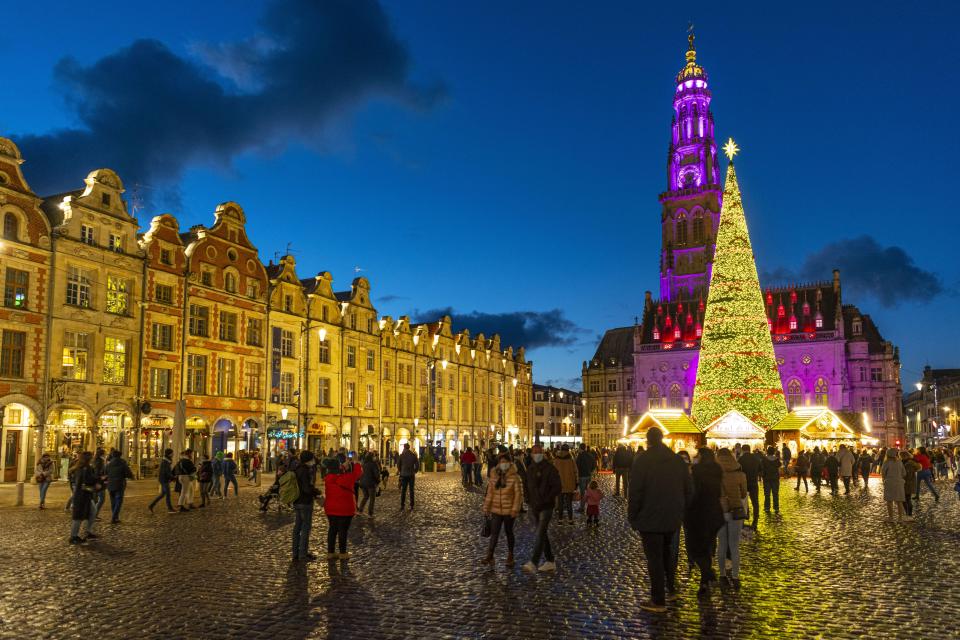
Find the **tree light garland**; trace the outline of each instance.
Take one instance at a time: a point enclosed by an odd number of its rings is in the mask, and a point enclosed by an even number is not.
[[[692,418],[702,429],[734,408],[766,430],[786,416],[787,408],[776,361],[753,253],[734,166],[731,161],[727,170],[713,266],[706,307],[692,407]]]

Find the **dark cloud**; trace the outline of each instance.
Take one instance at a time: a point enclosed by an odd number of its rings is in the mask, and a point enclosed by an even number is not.
[[[400,295],[390,294],[386,294],[379,297],[378,296],[377,301],[381,303],[387,303],[405,300],[409,300],[409,297]]]
[[[543,384],[550,386],[559,387],[571,390],[572,391],[581,391],[582,380],[579,376],[574,378],[555,378],[547,379]]]
[[[776,284],[792,282],[822,280],[832,277],[832,269],[840,269],[844,291],[856,295],[868,295],[874,297],[885,307],[892,308],[905,301],[928,301],[944,292],[944,284],[939,276],[916,265],[912,256],[899,246],[881,246],[872,236],[864,235],[850,239],[844,239],[833,242],[807,257],[800,269],[796,271],[782,268],[762,272],[761,276],[764,284]]]
[[[500,313],[486,313],[477,311],[462,313],[447,307],[423,311],[414,311],[411,315],[420,322],[432,322],[446,315],[451,316],[454,331],[468,329],[473,336],[482,332],[487,338],[499,333],[502,347],[512,346],[516,349],[522,346],[529,350],[538,347],[568,346],[575,343],[578,335],[584,330],[566,318],[562,310],[556,309],[541,312],[533,311],[523,311]]]
[[[176,182],[188,165],[201,164],[225,167],[240,153],[255,150],[277,151],[292,143],[316,144],[327,125],[370,97],[385,96],[414,108],[430,108],[443,94],[442,87],[419,87],[410,80],[411,61],[407,49],[397,38],[380,4],[373,0],[271,0],[264,13],[259,33],[243,41],[193,46],[194,57],[182,57],[157,40],[139,40],[87,66],[69,57],[58,62],[53,75],[79,125],[75,128],[16,137],[29,164],[29,178],[42,193],[76,187],[90,169],[106,166],[117,170],[125,181],[158,184]]]

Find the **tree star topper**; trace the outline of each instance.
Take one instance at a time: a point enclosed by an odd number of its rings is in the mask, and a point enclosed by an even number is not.
[[[723,149],[729,160],[733,160],[734,156],[739,152],[739,148],[734,141],[732,137],[730,137],[727,142],[724,146]]]

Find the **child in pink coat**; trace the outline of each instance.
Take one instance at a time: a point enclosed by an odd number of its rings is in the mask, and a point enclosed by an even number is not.
[[[585,492],[587,523],[597,525],[599,524],[600,504],[603,498],[603,494],[599,489],[598,482],[594,480],[590,482],[589,487]]]

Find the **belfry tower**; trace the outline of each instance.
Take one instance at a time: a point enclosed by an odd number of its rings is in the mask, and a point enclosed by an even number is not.
[[[713,117],[709,107],[711,100],[706,71],[697,64],[694,36],[691,32],[686,57],[686,64],[676,76],[676,89],[673,103],[674,113],[667,162],[668,185],[666,191],[659,196],[662,207],[661,300],[666,302],[705,299],[710,277],[721,203],[722,190],[719,179]]]

